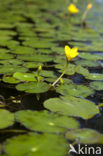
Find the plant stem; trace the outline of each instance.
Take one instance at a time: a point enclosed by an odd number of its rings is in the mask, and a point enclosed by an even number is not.
[[[55,86],[58,81],[62,78],[65,73],[68,66],[68,62],[67,62],[63,72],[59,77],[52,85],[53,86]]]
[[[83,24],[85,21],[86,16],[88,12],[88,10],[87,8],[83,14],[81,22]]]
[[[6,129],[8,130],[0,130],[0,133],[7,133],[5,132],[9,133],[7,132],[18,133],[27,133],[29,131],[25,130],[15,129],[8,129],[10,130]]]

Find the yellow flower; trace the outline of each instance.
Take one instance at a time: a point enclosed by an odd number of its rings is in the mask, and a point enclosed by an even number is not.
[[[78,52],[78,48],[70,48],[70,47],[66,45],[65,48],[65,54],[68,61],[72,60],[71,59],[76,57],[79,53]]]
[[[79,12],[79,9],[73,4],[71,4],[68,6],[68,10],[71,14],[75,14]]]
[[[87,6],[87,8],[88,10],[92,8],[92,4],[90,2]]]

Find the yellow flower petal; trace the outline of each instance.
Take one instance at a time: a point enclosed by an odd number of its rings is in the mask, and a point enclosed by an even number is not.
[[[76,53],[72,53],[70,54],[71,58],[75,58],[78,54],[77,51]]]
[[[78,48],[70,48],[69,46],[65,46],[65,54],[68,61],[72,60],[71,59],[76,57],[79,53],[78,52]]]
[[[78,48],[72,48],[70,54],[71,58],[73,58],[77,56],[78,54]]]
[[[71,60],[70,55],[67,54],[69,54],[71,49],[70,48],[69,46],[65,46],[65,54],[68,61],[70,61]]]
[[[79,11],[79,10],[74,4],[70,4],[68,7],[68,11],[72,14],[78,13]]]
[[[70,47],[66,45],[65,48],[65,52],[69,52],[71,48]]]
[[[92,3],[89,3],[87,6],[87,8],[88,10],[92,8]]]

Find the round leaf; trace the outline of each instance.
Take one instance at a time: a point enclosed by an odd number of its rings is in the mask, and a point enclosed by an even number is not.
[[[67,96],[70,95],[78,97],[86,97],[94,93],[94,91],[90,88],[82,85],[68,84],[69,85],[63,84],[65,85],[62,85],[58,87],[57,87],[56,91],[59,92],[59,93]]]
[[[7,127],[12,125],[14,122],[14,117],[13,113],[10,113],[10,112],[6,110],[0,109],[0,129],[7,128]]]
[[[8,156],[22,156],[26,155],[33,156],[54,156],[61,156],[66,155],[67,151],[66,152],[67,146],[67,144],[66,139],[59,135],[49,134],[39,134],[31,133],[27,135],[23,135],[17,136],[11,139],[8,139],[4,148]]]
[[[13,75],[13,77],[22,81],[37,81],[34,74],[32,73],[25,73],[15,72]]]
[[[16,89],[20,91],[24,91],[28,93],[42,93],[48,91],[50,87],[47,83],[43,82],[29,82],[25,83],[19,84],[16,86]]]
[[[89,100],[82,99],[70,96],[66,97],[65,97],[61,99],[59,98],[52,98],[45,101],[44,104],[45,108],[46,108],[54,112],[59,112],[61,114],[68,115],[66,116],[71,116],[80,117],[86,119],[93,117],[95,114],[99,113],[99,109],[98,108],[94,103],[89,101]]]
[[[71,140],[77,140],[78,139],[80,143],[87,144],[92,144],[101,143],[101,140],[103,140],[103,135],[96,131],[91,129],[78,129],[76,130],[70,131],[66,133],[66,137]]]
[[[91,82],[90,85],[93,89],[98,90],[103,90],[103,82],[93,81],[95,82]]]
[[[76,120],[65,116],[61,116],[53,113],[50,113],[46,111],[39,112],[37,111],[32,111],[29,110],[25,111],[20,111],[16,113],[16,120],[28,128],[32,130],[44,132],[65,132],[68,128],[70,129],[74,129],[78,127],[78,124]]]

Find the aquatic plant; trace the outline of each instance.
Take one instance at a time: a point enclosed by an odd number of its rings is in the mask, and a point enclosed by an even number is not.
[[[65,48],[65,55],[67,59],[67,63],[66,64],[63,72],[60,76],[52,85],[53,86],[55,86],[58,81],[62,78],[65,73],[68,66],[69,61],[71,61],[71,59],[76,57],[79,53],[78,52],[78,48],[70,48],[70,47],[66,45]]]
[[[79,12],[79,10],[76,6],[75,4],[71,4],[68,6],[68,10],[70,14],[75,14]]]
[[[89,26],[86,30],[81,27],[81,18],[88,2],[87,0],[71,0],[79,11],[78,14],[69,12],[69,17],[67,7],[70,1],[66,0],[24,0],[20,1],[16,0],[6,0],[4,1],[0,1],[0,137],[0,156],[21,156],[25,155],[34,156],[53,156],[51,155],[60,156],[68,155],[71,142],[77,146],[78,143],[89,145],[103,144],[103,132],[102,120],[103,108],[103,59],[103,30],[102,26],[103,2],[92,0],[93,7],[86,18]],[[60,75],[60,80],[52,87],[51,85],[57,80]],[[87,9],[90,10],[91,6],[90,4]],[[78,54],[78,47],[79,49],[79,57]]]
[[[92,3],[89,3],[86,8],[82,16],[81,22],[83,26],[84,24],[85,26],[85,20],[88,12],[92,7],[93,6]]]

